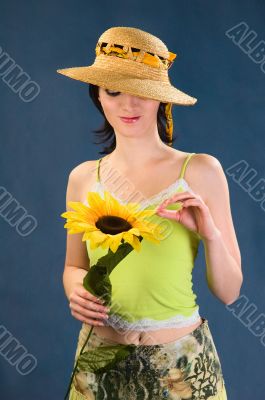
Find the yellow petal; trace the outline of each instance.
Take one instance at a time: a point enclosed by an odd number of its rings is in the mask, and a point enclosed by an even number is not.
[[[132,245],[137,252],[139,252],[141,249],[141,243],[137,236],[133,236],[133,243]]]
[[[141,235],[140,230],[134,227],[135,228],[132,228],[129,230],[130,234],[135,234],[133,235],[140,236]]]
[[[91,230],[93,229],[89,230],[86,230],[83,236],[84,240],[90,240],[92,235],[95,230],[96,229]]]
[[[87,195],[87,201],[91,208],[95,210],[99,209],[100,210],[103,206],[104,208],[104,200],[103,200],[98,192],[88,192]]]
[[[112,235],[110,246],[110,248],[114,254],[116,252],[118,248],[121,243],[121,238],[122,240],[123,233],[119,233],[121,234]]]
[[[91,235],[91,243],[95,243],[97,246],[103,242],[106,238],[106,234],[102,232],[99,230],[92,232]]]
[[[132,234],[131,235],[131,230],[127,232],[123,235],[124,240],[130,244],[135,250],[139,251],[141,246],[138,237]]]

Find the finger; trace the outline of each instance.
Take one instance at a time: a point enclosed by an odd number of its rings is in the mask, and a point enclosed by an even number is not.
[[[105,311],[105,306],[99,304],[88,300],[83,298],[83,297],[78,296],[76,297],[72,297],[70,300],[70,304],[72,304],[74,303],[79,305],[84,308],[88,309],[92,309],[96,311],[103,312]]]
[[[182,205],[180,206],[184,206],[185,203],[187,205],[185,206],[192,205],[200,205],[202,206],[201,198],[199,198],[192,196],[188,196],[185,198],[179,198],[179,197],[174,201],[175,203],[178,202]],[[163,205],[163,204],[157,207],[158,212],[159,211],[172,211],[166,209],[167,204]],[[196,203],[192,203],[193,200]],[[188,202],[190,203],[187,203]]]
[[[186,192],[177,193],[172,196],[169,198],[163,201],[158,207],[158,208],[163,207],[165,207],[170,204],[176,202],[176,200],[179,200],[189,198],[194,198],[194,195],[189,192],[186,191]]]
[[[93,311],[93,310],[82,307],[79,305],[75,303],[71,303],[70,308],[71,306],[71,310],[80,314],[88,318],[95,318],[102,319],[107,318],[107,314],[105,313]]]
[[[165,208],[157,208],[156,212],[159,216],[173,219],[177,221],[179,221],[180,217],[180,214],[177,212],[181,211],[181,209],[177,210],[169,210]],[[186,208],[190,206],[195,206],[201,209],[202,210],[204,210],[204,207],[200,200],[196,198],[191,198],[193,199],[180,200],[179,198],[179,202],[181,202],[182,208]]]
[[[81,321],[82,322],[83,322],[89,325],[94,325],[103,326],[104,324],[104,322],[92,319],[87,318],[80,314],[74,311],[72,312],[72,316]]]
[[[87,290],[85,288],[81,287],[77,289],[77,291],[78,295],[83,297],[91,301],[93,301],[99,304],[103,304],[103,301],[97,297],[95,296]]]
[[[171,203],[174,205],[174,208],[169,209],[167,208],[168,204],[164,205],[166,206],[161,205],[157,207],[156,208],[155,212],[159,211],[157,212],[166,211],[180,211],[182,208],[182,200],[177,201]]]
[[[204,209],[204,207],[200,200],[196,199],[188,199],[183,202],[183,207],[195,206],[201,208],[199,209]]]
[[[180,215],[178,211],[181,211],[179,210],[168,210],[164,209],[162,210],[157,210],[157,213],[159,216],[168,218],[173,219],[177,221],[178,221],[180,217],[179,217]]]

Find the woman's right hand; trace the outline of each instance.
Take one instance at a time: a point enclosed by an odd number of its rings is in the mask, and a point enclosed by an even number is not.
[[[108,318],[107,312],[109,308],[104,306],[102,301],[98,298],[85,289],[83,285],[79,282],[74,288],[72,292],[69,297],[69,304],[71,311],[72,316],[84,323],[91,325],[98,326],[103,326],[105,325],[102,319]]]

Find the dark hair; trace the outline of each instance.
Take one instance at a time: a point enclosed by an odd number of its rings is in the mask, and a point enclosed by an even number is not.
[[[103,115],[104,121],[103,125],[98,129],[92,131],[100,138],[100,142],[92,142],[95,144],[101,144],[110,141],[110,144],[105,146],[102,151],[98,152],[101,154],[109,154],[115,149],[116,145],[116,138],[115,133],[112,126],[111,126],[106,118],[100,102],[98,99],[99,88],[100,87],[89,83],[89,95],[95,105],[101,114]],[[157,120],[158,132],[161,139],[164,143],[170,146],[169,142],[166,136],[166,122],[165,109],[166,103],[160,102],[160,103],[157,115]],[[172,142],[173,144],[176,138],[172,138]]]

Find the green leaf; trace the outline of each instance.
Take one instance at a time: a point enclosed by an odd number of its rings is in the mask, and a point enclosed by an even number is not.
[[[85,288],[87,290],[97,297],[103,296],[104,294],[104,299],[105,299],[108,305],[111,299],[112,287],[107,270],[108,269],[104,266],[92,265],[85,276],[83,280],[83,285]]]
[[[104,346],[99,347],[94,350],[90,350],[80,355],[77,361],[77,366],[80,371],[98,373],[102,373],[107,371],[113,368],[117,362],[121,361],[127,357],[134,351],[136,346],[133,344],[124,345],[119,343],[118,345]]]
[[[94,295],[101,298],[104,302],[104,305],[109,305],[111,302],[112,287],[111,282],[109,276],[113,269],[117,266],[119,262],[129,254],[134,249],[129,243],[125,242],[120,244],[116,252],[114,254],[109,247],[109,249],[107,254],[99,259],[96,264],[90,267],[86,275],[83,280],[83,284],[84,288]],[[139,239],[140,241],[144,238],[139,235]]]
[[[116,252],[114,253],[112,252],[110,248],[109,249],[107,254],[98,259],[96,266],[107,266],[108,272],[110,274],[114,268],[118,265],[120,261],[128,255],[134,248],[127,242],[120,244]],[[142,242],[143,238],[141,235],[139,238],[140,242],[141,240]]]

